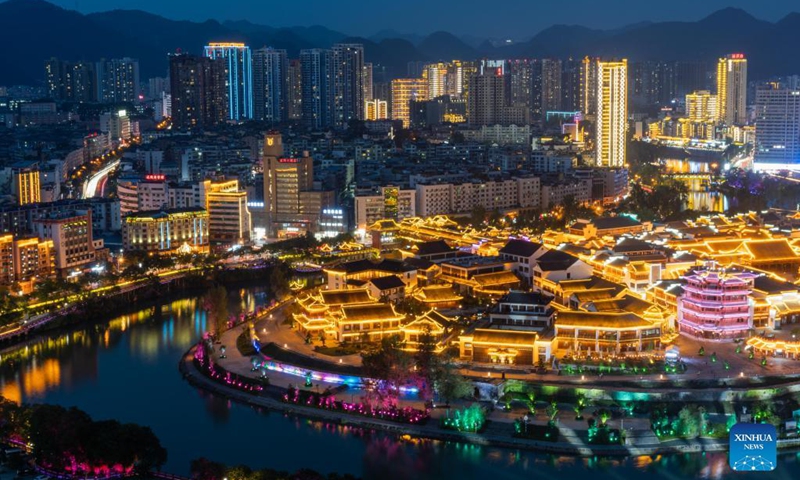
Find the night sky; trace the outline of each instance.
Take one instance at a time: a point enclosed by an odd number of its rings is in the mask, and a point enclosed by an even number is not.
[[[597,28],[613,28],[643,21],[696,21],[714,11],[729,6],[743,8],[758,18],[775,22],[793,10],[800,11],[800,4],[795,0],[673,0],[662,2],[635,0],[502,0],[496,1],[476,0],[173,0],[49,0],[59,5],[86,13],[120,8],[144,10],[170,18],[200,21],[212,18],[219,20],[247,19],[253,22],[273,26],[320,25],[352,35],[369,36],[387,28],[403,33],[426,34],[439,30],[445,30],[459,35],[523,39],[553,24],[574,24]],[[483,9],[500,6],[487,12]]]

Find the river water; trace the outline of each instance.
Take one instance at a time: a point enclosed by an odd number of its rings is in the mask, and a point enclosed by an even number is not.
[[[685,204],[685,208],[700,211],[706,211],[710,213],[719,212],[725,212],[729,207],[727,196],[709,189],[707,174],[713,171],[712,164],[716,165],[715,161],[709,160],[699,160],[688,158],[663,158],[659,160],[665,165],[666,173],[675,174],[681,174],[681,179],[687,186],[689,190]],[[716,161],[721,163],[721,159]]]
[[[351,473],[369,479],[503,479],[532,478],[557,479],[581,478],[604,479],[728,479],[800,479],[800,454],[781,454],[777,471],[770,473],[733,475],[727,467],[727,454],[642,457],[623,459],[584,459],[473,445],[432,441],[404,442],[391,435],[289,417],[276,412],[259,411],[198,390],[183,380],[177,370],[178,359],[200,336],[206,325],[206,317],[196,298],[188,298],[115,318],[106,323],[69,333],[40,338],[26,346],[5,351],[0,359],[0,392],[14,401],[54,403],[81,408],[97,419],[114,418],[150,426],[170,453],[165,471],[187,476],[191,460],[202,456],[220,462],[293,471],[303,467],[325,472]],[[269,300],[264,291],[256,288],[230,291],[231,311],[251,310]]]

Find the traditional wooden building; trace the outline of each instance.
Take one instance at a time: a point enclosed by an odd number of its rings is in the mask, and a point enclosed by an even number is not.
[[[413,294],[414,298],[422,303],[428,308],[454,308],[458,307],[463,299],[463,297],[455,292],[451,285],[433,285],[420,288]]]

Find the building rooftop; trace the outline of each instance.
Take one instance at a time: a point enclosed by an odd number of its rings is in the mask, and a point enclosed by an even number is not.
[[[516,239],[510,239],[503,248],[500,249],[499,253],[523,257],[530,257],[539,250],[542,246],[541,244],[524,240]]]
[[[328,305],[342,305],[366,303],[374,302],[374,299],[370,295],[368,290],[364,289],[343,289],[339,290],[322,290],[320,293],[325,304]]]
[[[576,257],[561,251],[555,250],[549,250],[537,259],[537,267],[542,271],[555,271],[564,270],[568,268],[578,261],[580,260]]]
[[[655,325],[633,313],[570,311],[560,311],[556,313],[556,327],[562,327],[566,326],[580,328],[635,328],[650,327]]]
[[[511,291],[498,300],[498,303],[523,304],[528,305],[545,305],[549,304],[553,297],[541,293],[537,293],[517,291]]]
[[[436,240],[434,241],[423,242],[416,245],[416,254],[419,256],[426,256],[447,253],[456,251],[456,249],[452,247],[444,240]]]
[[[513,345],[528,346],[532,347],[538,336],[537,332],[524,330],[514,330],[491,328],[476,329],[472,334],[474,343],[505,345]]]
[[[405,283],[400,278],[395,275],[386,276],[372,279],[370,281],[379,291],[388,290],[396,288],[400,288],[405,287]]]

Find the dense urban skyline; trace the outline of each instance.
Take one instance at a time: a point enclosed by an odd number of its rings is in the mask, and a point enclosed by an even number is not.
[[[777,21],[799,8],[792,1],[776,0],[755,3],[747,0],[708,0],[699,4],[690,0],[679,0],[663,4],[644,3],[631,0],[614,0],[610,2],[598,2],[591,0],[574,0],[568,9],[557,3],[525,0],[509,0],[488,18],[484,15],[485,3],[478,0],[449,0],[433,3],[422,0],[411,0],[395,4],[385,4],[378,7],[368,0],[345,0],[338,2],[319,0],[285,4],[276,9],[270,3],[251,0],[230,0],[222,10],[219,3],[176,0],[165,2],[154,0],[52,0],[55,4],[84,13],[101,12],[116,9],[137,9],[179,20],[203,21],[208,19],[225,20],[246,20],[254,23],[278,27],[321,25],[351,35],[371,36],[387,29],[404,34],[423,35],[444,29],[464,36],[525,39],[550,26],[558,24],[579,25],[597,29],[614,29],[642,22],[681,21],[696,21],[724,7],[741,8],[758,18],[769,21]],[[424,10],[427,15],[418,15]]]
[[[790,2],[764,1],[749,12],[715,0],[640,6],[631,0],[575,1],[568,5],[518,0],[493,4],[471,0],[384,2],[197,2],[0,0],[0,75],[0,426],[0,472],[17,471],[14,480],[157,478],[164,480],[456,480],[478,478],[702,479],[729,480],[736,471],[775,471],[780,479],[800,476],[800,169],[800,54],[800,13],[785,15]]]

